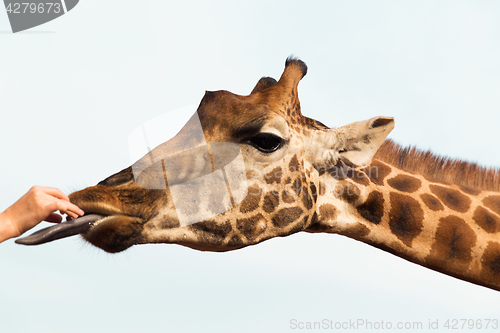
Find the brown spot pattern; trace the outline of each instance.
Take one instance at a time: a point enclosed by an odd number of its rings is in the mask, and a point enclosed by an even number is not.
[[[301,194],[304,190],[300,177],[297,177],[294,182],[293,181],[292,187],[295,192],[297,196],[300,196]]]
[[[319,208],[320,219],[324,221],[325,220],[333,220],[337,217],[338,213],[336,207],[331,204],[326,203],[322,205]]]
[[[268,184],[277,183],[278,185],[281,181],[282,173],[282,169],[281,167],[277,167],[265,175],[265,179]]]
[[[358,223],[355,227],[354,229],[359,236],[363,237],[368,235],[371,231],[368,227],[360,223]]]
[[[272,223],[277,227],[282,228],[287,226],[299,218],[303,211],[300,207],[291,207],[289,208],[284,208],[279,210],[272,218]]]
[[[391,209],[389,213],[389,226],[393,234],[397,236],[406,246],[411,247],[413,239],[421,233],[423,226],[423,221],[424,213],[417,200],[407,195],[391,192],[390,195]]]
[[[294,224],[292,228],[291,228],[289,232],[292,233],[298,232],[303,230],[307,228],[310,224],[308,221],[309,221],[309,217],[310,216],[306,215],[302,218],[301,222]],[[312,219],[311,220],[312,222]]]
[[[248,190],[249,194],[248,192],[249,195],[258,196],[262,193],[262,189],[256,185],[254,184],[250,186],[249,186]]]
[[[244,219],[237,219],[237,222],[236,222],[238,230],[249,240],[253,240],[265,230],[267,225],[266,225],[264,217],[260,214]],[[260,223],[258,222],[263,221]]]
[[[500,215],[500,196],[490,196],[483,199],[483,201],[484,205],[489,208],[493,211],[499,215]]]
[[[247,195],[240,205],[240,212],[245,213],[247,213],[253,211],[259,207],[260,200],[261,196],[261,191],[249,191]]]
[[[374,184],[379,185],[384,185],[383,180],[390,174],[391,170],[391,168],[387,165],[377,160],[373,160],[371,164],[367,167],[363,169],[363,171],[370,179]]]
[[[497,233],[500,229],[500,218],[491,213],[483,207],[480,206],[476,208],[474,213],[473,218],[477,225],[484,229],[487,233]]]
[[[367,236],[371,231],[369,228],[364,225],[360,223],[358,223],[353,229],[355,233],[361,237]]]
[[[327,173],[329,176],[335,179],[342,180],[347,178],[350,171],[349,170],[342,167],[338,164],[333,166],[327,167],[323,166],[319,167],[318,172],[319,175],[322,176]]]
[[[370,184],[370,181],[367,175],[362,171],[351,168],[347,171],[347,178],[348,178],[357,183],[361,185],[362,185],[366,186]]]
[[[318,168],[318,174],[320,177],[323,176],[326,172],[327,174],[327,168],[323,166],[322,166]]]
[[[289,171],[294,172],[298,172],[300,170],[300,166],[296,155],[294,155],[290,161],[289,166]]]
[[[444,210],[444,207],[440,201],[434,196],[431,194],[425,193],[420,196],[420,197],[424,203],[430,209],[434,211],[439,211]]]
[[[447,267],[447,270],[456,273],[463,273],[467,268],[472,259],[472,248],[476,245],[477,238],[471,227],[467,225],[464,220],[456,216],[448,216],[440,219],[436,233],[434,243],[431,248],[431,251],[426,260],[429,266],[438,268]]]
[[[340,193],[335,192],[335,193],[340,199],[349,203],[352,203],[356,201],[359,197],[360,193],[361,193],[359,188],[354,184],[349,182],[345,182],[341,188],[341,189]]]
[[[464,213],[468,211],[471,203],[471,199],[457,190],[436,185],[430,185],[429,187],[432,193],[436,195],[447,207],[458,212]]]
[[[497,242],[488,242],[487,247],[481,259],[481,265],[480,278],[484,281],[492,284],[498,287],[500,279],[500,244]]]
[[[317,233],[322,232],[326,232],[330,230],[330,228],[326,225],[318,223],[311,223],[311,224],[306,230],[309,232]]]
[[[306,209],[310,210],[313,206],[313,202],[312,197],[309,192],[307,187],[306,187],[302,189],[302,201]]]
[[[272,191],[267,193],[264,197],[263,206],[263,210],[268,213],[272,213],[275,209],[279,204],[279,194]]]
[[[227,235],[231,232],[232,228],[230,223],[231,222],[227,221],[221,224],[214,221],[205,221],[197,223],[188,226],[197,236],[197,238],[207,244],[220,245]]]
[[[369,228],[364,225],[360,223],[357,223],[349,227],[344,232],[340,233],[351,238],[359,239],[364,237],[368,235],[371,231]]]
[[[282,198],[283,202],[288,203],[292,203],[294,202],[296,197],[294,196],[292,191],[291,191],[289,187],[285,187],[285,189],[282,193]]]
[[[420,179],[411,176],[399,174],[395,177],[388,180],[387,182],[391,187],[395,189],[403,192],[412,193],[416,191],[421,187],[422,183]]]
[[[377,191],[372,191],[368,196],[367,200],[356,208],[359,214],[365,219],[370,222],[375,224],[379,224],[384,213],[384,199],[382,193]]]
[[[233,235],[229,240],[227,244],[229,246],[240,246],[244,244],[243,240],[242,239],[239,235]]]

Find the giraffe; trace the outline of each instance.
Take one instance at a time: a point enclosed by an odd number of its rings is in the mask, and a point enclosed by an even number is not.
[[[283,237],[300,231],[340,234],[371,245],[423,266],[463,280],[500,291],[500,170],[482,168],[474,164],[444,158],[412,148],[404,148],[385,138],[394,127],[394,118],[378,117],[337,128],[329,128],[320,122],[303,116],[298,97],[298,83],[307,74],[307,66],[300,59],[288,58],[279,81],[266,77],[261,78],[248,96],[235,95],[227,91],[206,92],[197,110],[197,118],[192,118],[174,138],[159,146],[132,166],[109,177],[94,186],[72,193],[69,199],[87,212],[84,217],[45,229],[16,242],[29,245],[36,244],[79,233],[86,241],[110,253],[123,251],[134,245],[152,243],[174,243],[204,251],[229,251],[256,244],[274,237]],[[173,201],[174,187],[186,180],[187,175],[199,176],[201,169],[214,168],[216,142],[231,143],[239,148],[244,162],[246,192],[243,201],[235,202],[236,195],[231,193],[231,207],[218,215],[187,225],[181,224],[181,214]],[[186,157],[177,155],[154,165],[148,162],[151,156],[163,157],[169,149],[175,151],[188,142],[197,149],[202,147],[193,125],[198,118],[209,154],[197,152]],[[189,193],[190,210],[208,209],[216,204],[213,185],[209,190]],[[183,172],[173,176],[165,172],[172,161],[182,164]],[[162,188],[147,185],[164,181],[166,185]],[[134,166],[142,172],[138,176],[134,174]]]

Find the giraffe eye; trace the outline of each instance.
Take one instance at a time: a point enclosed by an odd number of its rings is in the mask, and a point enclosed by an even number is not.
[[[270,133],[259,133],[248,140],[247,143],[258,149],[260,151],[264,153],[271,153],[277,150],[283,146],[284,140],[278,136]]]

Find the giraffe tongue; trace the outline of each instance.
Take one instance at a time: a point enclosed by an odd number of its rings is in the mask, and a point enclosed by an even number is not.
[[[53,241],[59,239],[67,237],[86,232],[91,228],[94,222],[104,217],[103,215],[91,214],[80,217],[76,219],[60,223],[53,226],[42,229],[26,237],[20,238],[14,242],[18,244],[29,245],[37,245]]]

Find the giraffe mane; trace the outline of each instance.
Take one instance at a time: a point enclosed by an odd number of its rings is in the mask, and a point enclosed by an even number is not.
[[[417,173],[432,179],[463,186],[485,190],[500,191],[500,168],[490,168],[482,166],[478,164],[456,159],[446,157],[435,154],[428,150],[426,151],[418,149],[415,146],[403,147],[388,138],[382,145],[374,157],[374,158],[406,171]]]

